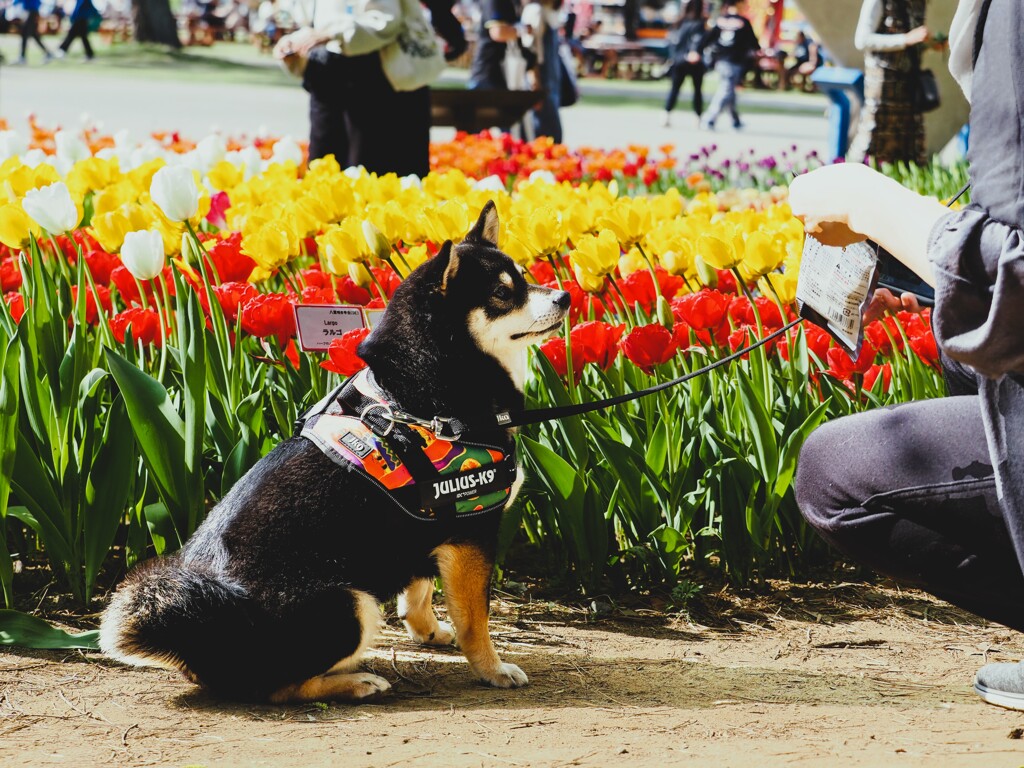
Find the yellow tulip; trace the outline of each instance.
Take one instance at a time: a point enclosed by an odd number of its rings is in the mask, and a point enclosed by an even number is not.
[[[332,227],[317,239],[318,246],[323,253],[329,271],[338,276],[348,274],[349,265],[363,261],[367,258],[368,250],[361,229],[355,231],[350,224]],[[353,221],[350,219],[345,222]]]
[[[518,264],[527,268],[536,261],[540,254],[522,237],[518,227],[518,220],[511,220],[507,226],[503,226],[499,241],[499,248]]]
[[[732,244],[712,235],[704,234],[697,241],[697,251],[704,263],[716,269],[732,269],[740,263],[742,252],[738,257]]]
[[[219,191],[231,192],[243,182],[245,170],[244,166],[238,166],[226,160],[221,160],[213,166],[207,174],[207,179],[212,188]]]
[[[561,250],[566,241],[565,228],[560,214],[557,210],[547,207],[535,209],[523,223],[525,226],[521,229],[525,234],[528,242],[538,256],[551,254]]]
[[[687,276],[694,273],[695,268],[694,257],[694,249],[692,243],[685,241],[681,241],[677,244],[678,250],[670,250],[661,254],[659,260],[662,266],[671,274]]]
[[[241,249],[243,253],[253,259],[259,267],[269,272],[273,271],[287,262],[290,255],[290,244],[288,234],[284,227],[272,222],[242,236]]]
[[[65,178],[65,182],[74,197],[80,201],[87,193],[104,189],[120,177],[119,161],[115,158],[105,159],[97,157],[90,157],[77,162],[68,173]]]
[[[409,248],[404,255],[405,261],[413,270],[425,262],[429,257],[427,249],[425,245],[419,245]]]
[[[771,240],[762,232],[753,232],[745,239],[742,265],[751,278],[758,278],[778,268],[782,255]]]
[[[795,301],[798,278],[798,271],[788,272],[772,272],[767,274],[759,280],[758,285],[762,294],[766,296],[776,296],[784,304],[791,304]]]
[[[30,233],[38,237],[42,230],[24,210],[19,202],[0,205],[0,243],[14,249],[21,249],[29,239]]]
[[[460,242],[468,232],[472,224],[469,211],[465,204],[457,200],[446,200],[438,205],[421,210],[419,221],[428,239],[439,244],[447,240],[455,242]]]
[[[615,233],[607,229],[602,229],[597,236],[585,235],[576,243],[576,248],[570,255],[571,261],[585,271],[597,276],[603,276],[613,271],[617,265],[621,253],[618,239]]]
[[[618,261],[618,269],[621,275],[625,276],[634,272],[648,269],[647,263],[643,258],[638,249],[634,247],[627,252],[621,255]]]
[[[617,201],[612,207],[596,220],[596,226],[610,230],[614,233],[623,250],[627,250],[640,242],[651,227],[651,215],[645,200],[624,198]]]
[[[573,263],[573,270],[577,281],[583,290],[592,293],[600,292],[604,286],[605,280],[604,276],[595,274],[584,268],[579,263]]]

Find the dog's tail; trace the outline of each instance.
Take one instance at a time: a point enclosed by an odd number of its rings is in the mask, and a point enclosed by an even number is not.
[[[114,659],[137,666],[154,666],[179,670],[198,682],[204,677],[203,670],[214,647],[221,646],[225,633],[235,634],[247,621],[246,598],[244,590],[200,569],[182,563],[177,556],[153,559],[133,569],[112,598],[102,617],[99,642],[101,650]]]

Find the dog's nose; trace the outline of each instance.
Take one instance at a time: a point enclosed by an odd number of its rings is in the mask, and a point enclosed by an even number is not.
[[[555,296],[552,302],[562,309],[568,309],[571,302],[570,294],[566,291],[560,291],[555,294]]]

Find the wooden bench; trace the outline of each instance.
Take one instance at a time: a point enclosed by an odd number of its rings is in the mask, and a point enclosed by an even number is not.
[[[431,89],[431,118],[433,126],[451,126],[460,131],[475,133],[494,127],[508,127],[520,121],[525,113],[543,97],[543,91],[466,90],[462,89]]]

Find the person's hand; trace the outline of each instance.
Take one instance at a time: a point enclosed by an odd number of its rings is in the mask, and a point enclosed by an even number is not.
[[[806,232],[825,245],[843,247],[865,240],[871,233],[858,228],[862,223],[871,221],[870,205],[883,185],[891,182],[885,176],[860,163],[842,163],[822,167],[799,176],[790,183],[789,202],[793,215],[803,221]]]
[[[299,56],[306,59],[312,49],[329,41],[332,36],[307,28],[303,28],[281,38],[274,47],[273,54],[277,59],[285,59],[291,56]]]
[[[685,58],[687,62],[691,64],[695,64],[701,61],[701,55],[697,52],[688,52]]]
[[[870,323],[881,318],[888,312],[908,311],[914,313],[919,313],[923,311],[915,294],[906,292],[897,297],[888,288],[877,288],[874,293],[870,302],[863,315],[864,324]]]
[[[911,30],[905,34],[905,39],[908,47],[919,44],[924,43],[929,40],[930,34],[927,26],[922,25]]]

